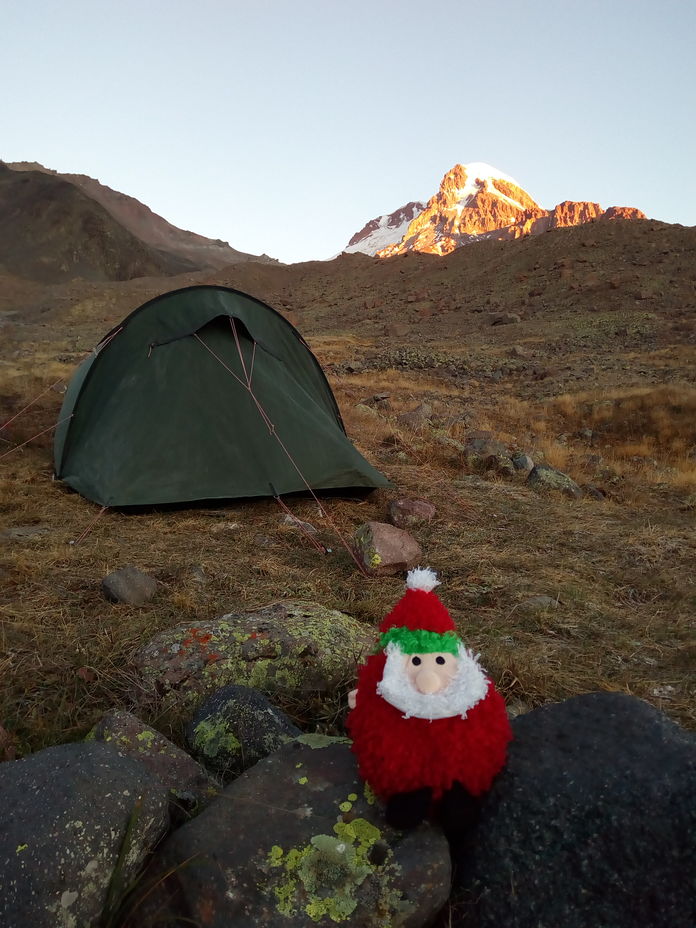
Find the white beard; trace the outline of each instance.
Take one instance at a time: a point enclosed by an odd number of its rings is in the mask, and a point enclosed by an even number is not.
[[[413,717],[432,720],[458,716],[465,718],[469,710],[486,696],[489,682],[473,654],[460,644],[457,656],[460,663],[456,673],[449,684],[444,689],[432,694],[420,694],[408,679],[405,670],[405,655],[395,642],[390,642],[385,650],[387,657],[383,676],[376,689],[378,694],[393,706],[403,712],[403,718]]]

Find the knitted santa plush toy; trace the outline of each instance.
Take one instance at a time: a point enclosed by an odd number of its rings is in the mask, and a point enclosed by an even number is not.
[[[407,592],[380,625],[379,650],[359,669],[357,689],[349,694],[350,711],[347,721],[361,775],[386,805],[387,821],[397,828],[413,827],[428,815],[437,814],[453,831],[468,824],[479,797],[489,789],[494,778],[504,764],[511,731],[503,699],[479,665],[477,658],[462,644],[448,611],[432,591],[439,583],[433,570],[417,568],[407,575]]]

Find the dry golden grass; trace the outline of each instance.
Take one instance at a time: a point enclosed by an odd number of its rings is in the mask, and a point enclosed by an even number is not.
[[[316,525],[332,554],[320,556],[301,534],[281,522],[284,516],[273,501],[136,515],[106,512],[79,544],[73,544],[94,519],[98,509],[51,480],[50,432],[0,461],[0,529],[34,525],[46,532],[0,543],[0,730],[0,751],[22,753],[52,743],[81,737],[103,712],[115,707],[132,709],[172,736],[154,693],[145,690],[131,668],[133,652],[158,631],[180,622],[196,623],[234,609],[254,608],[285,597],[312,599],[346,611],[371,625],[379,621],[402,593],[403,578],[364,579],[340,544],[336,530],[348,538],[365,520],[385,520],[388,500],[402,496],[426,498],[438,507],[435,522],[416,531],[425,558],[442,576],[441,596],[511,704],[526,708],[596,689],[628,692],[654,703],[686,726],[696,726],[694,675],[696,644],[694,637],[696,542],[688,493],[695,468],[678,470],[677,460],[690,448],[693,396],[686,388],[563,397],[549,404],[530,403],[500,389],[487,391],[408,371],[386,370],[332,378],[349,434],[367,457],[393,480],[398,489],[376,492],[366,500],[329,499],[324,519],[312,499],[287,500],[293,514]],[[581,482],[592,475],[582,456],[599,449],[610,469],[610,499],[577,502],[536,496],[522,481],[466,473],[456,449],[439,441],[437,430],[404,428],[395,417],[428,401],[444,435],[463,442],[470,428],[486,428],[517,446],[537,452]],[[157,597],[144,609],[107,603],[99,590],[102,576],[127,563],[147,571],[160,582]],[[0,372],[3,421],[55,380],[66,364],[37,377],[17,362]],[[17,444],[55,423],[61,398],[51,390],[1,436]],[[341,724],[346,686],[300,716],[298,706],[285,705],[303,724],[333,730]],[[336,361],[351,356],[358,342],[327,337],[317,349]],[[390,392],[391,410],[369,411],[355,407],[374,392]],[[558,600],[557,609],[531,612],[524,602],[540,593]],[[572,435],[583,427],[599,431],[602,448],[594,449]],[[646,451],[675,467],[673,473],[632,460]],[[202,568],[206,582],[196,580],[190,569]],[[259,545],[259,534],[270,538],[269,546]]]

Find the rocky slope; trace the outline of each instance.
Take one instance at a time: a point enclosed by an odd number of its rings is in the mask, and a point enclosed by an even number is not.
[[[82,174],[60,174],[37,163],[16,162],[5,165],[16,172],[39,172],[69,182],[105,209],[113,219],[146,245],[166,254],[181,268],[208,269],[218,269],[230,264],[247,261],[266,263],[278,263],[266,255],[256,256],[236,250],[223,241],[210,239],[192,232],[183,230],[169,223],[135,198],[116,191],[92,178]]]
[[[4,273],[43,283],[56,283],[79,277],[94,281],[114,281],[149,276],[166,276],[196,269],[191,262],[174,254],[161,251],[145,243],[112,218],[108,211],[76,186],[59,177],[39,172],[16,173],[0,162],[0,268]]]
[[[413,204],[409,204],[389,216],[373,220],[351,239],[346,251],[389,257],[411,251],[442,255],[448,254],[460,246],[484,239],[506,240],[543,232],[553,228],[573,226],[603,218],[645,219],[643,212],[629,207],[612,207],[605,212],[598,203],[565,201],[550,211],[544,209],[511,177],[484,163],[476,162],[464,165],[458,164],[445,174],[438,191],[405,227],[396,220],[399,216],[403,222]],[[379,232],[391,232],[391,242],[380,245]]]

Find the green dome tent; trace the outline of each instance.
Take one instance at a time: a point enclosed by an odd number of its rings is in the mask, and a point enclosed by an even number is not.
[[[362,457],[347,438],[337,405],[320,365],[297,330],[279,312],[240,291],[218,286],[195,286],[164,294],[142,305],[110,332],[77,370],[67,390],[55,433],[54,454],[56,476],[87,498],[103,506],[120,507],[191,502],[200,500],[280,495],[299,491],[390,486],[389,481]]]

